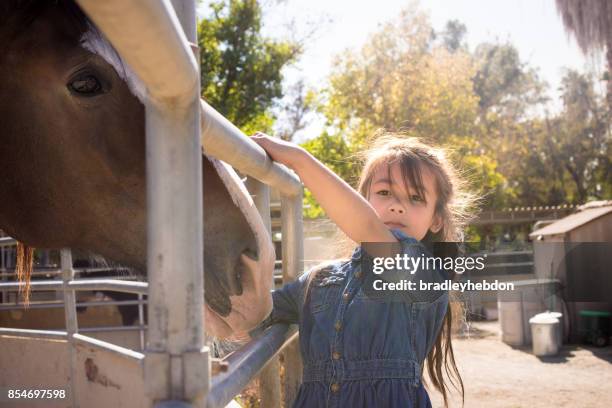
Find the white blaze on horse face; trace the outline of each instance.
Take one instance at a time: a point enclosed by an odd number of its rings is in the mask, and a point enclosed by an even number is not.
[[[80,45],[85,49],[101,57],[114,68],[121,79],[125,81],[131,93],[135,96],[144,104],[146,99],[146,88],[144,84],[136,74],[126,62],[122,60],[118,53],[102,33],[89,23],[89,28],[82,36],[80,40]]]

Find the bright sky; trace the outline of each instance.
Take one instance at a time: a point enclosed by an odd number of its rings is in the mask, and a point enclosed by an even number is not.
[[[602,66],[602,59],[585,58],[579,50],[573,38],[568,38],[556,10],[555,0],[420,0],[420,8],[428,12],[434,29],[441,30],[449,19],[457,19],[468,27],[467,39],[470,49],[485,41],[508,41],[517,47],[522,60],[539,70],[540,76],[551,85],[551,97],[556,98],[563,66],[581,70]],[[292,82],[303,77],[307,84],[315,87],[321,85],[330,69],[333,56],[346,48],[359,48],[366,40],[368,35],[376,30],[378,25],[396,17],[400,10],[410,4],[410,0],[287,0],[274,5],[275,0],[267,0],[268,5],[263,24],[265,33],[271,36],[286,36],[290,25],[299,36],[315,28],[315,33],[298,64],[286,72],[287,81]],[[307,131],[308,135],[300,135],[299,139],[315,136],[318,132],[314,123]]]

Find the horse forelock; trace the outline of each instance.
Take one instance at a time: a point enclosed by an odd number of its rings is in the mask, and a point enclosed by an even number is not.
[[[94,54],[98,55],[114,68],[120,78],[125,82],[131,93],[144,103],[146,99],[146,88],[143,83],[127,63],[123,60],[115,49],[99,30],[89,21],[88,28],[81,37],[80,42],[81,47]]]
[[[143,83],[125,61],[119,55],[111,44],[83,12],[73,0],[0,0],[0,31],[4,31],[5,40],[11,41],[27,31],[32,22],[44,15],[49,8],[55,8],[65,15],[67,24],[76,35],[76,39],[81,47],[99,56],[112,66],[119,76],[127,84],[129,91],[143,103],[146,99],[146,88]]]

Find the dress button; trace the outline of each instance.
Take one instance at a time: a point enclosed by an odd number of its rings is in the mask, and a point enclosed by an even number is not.
[[[331,386],[331,391],[334,392],[338,392],[340,389],[340,385],[337,383],[333,383]]]
[[[338,352],[333,352],[332,354],[332,358],[335,360],[339,360],[341,356],[342,355]]]
[[[343,294],[343,298],[344,302],[348,302],[349,297],[349,293],[348,292]]]
[[[335,325],[334,326],[334,327],[336,331],[340,331],[342,327],[342,323],[340,321],[336,321]]]

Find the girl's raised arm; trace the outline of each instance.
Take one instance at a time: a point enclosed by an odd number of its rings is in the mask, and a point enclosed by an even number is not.
[[[397,242],[397,240],[380,219],[368,201],[343,180],[304,149],[292,143],[270,137],[260,132],[251,138],[268,152],[273,160],[289,167],[296,172],[306,187],[310,190],[317,201],[331,219],[349,238],[358,243],[367,242]]]

